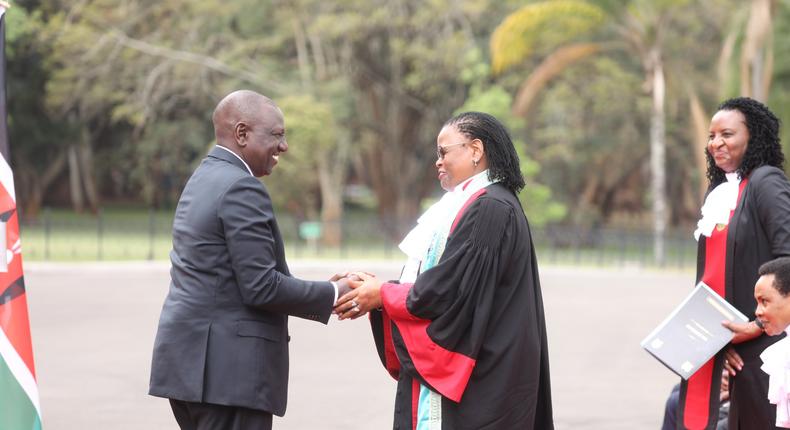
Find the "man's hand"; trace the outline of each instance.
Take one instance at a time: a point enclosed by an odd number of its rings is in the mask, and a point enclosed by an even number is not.
[[[344,272],[341,272],[337,273],[330,278],[329,281],[332,282],[336,282],[343,278],[344,278],[348,277],[349,273],[348,271]]]
[[[362,284],[361,279],[355,274],[351,274],[348,272],[340,272],[332,276],[329,280],[336,283],[338,288],[338,298],[343,296]],[[335,306],[339,304],[339,301],[334,304]]]
[[[346,294],[352,291],[352,287],[351,284],[347,278],[343,278],[335,281],[337,285],[338,289],[338,298],[342,297]],[[335,304],[335,305],[339,304],[339,300]]]
[[[357,272],[350,276],[355,276],[362,281],[354,284],[361,284],[354,287],[353,291],[343,295],[338,301],[333,311],[338,314],[340,320],[347,319],[355,319],[365,314],[371,310],[381,307],[381,300],[380,291],[382,283],[377,277],[365,272]]]
[[[743,323],[733,322],[725,320],[721,324],[730,330],[735,334],[731,342],[732,344],[736,344],[748,341],[758,337],[763,333],[762,329],[753,322]]]
[[[725,402],[723,401],[729,400],[729,372],[725,369],[722,373],[721,383],[720,388],[720,402]]]

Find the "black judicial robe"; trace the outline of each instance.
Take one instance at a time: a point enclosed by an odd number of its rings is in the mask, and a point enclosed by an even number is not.
[[[758,278],[758,268],[764,263],[778,257],[790,255],[790,183],[782,170],[771,166],[762,166],[753,170],[728,226],[725,271],[725,283],[726,299],[751,320],[755,318],[756,302],[754,298],[754,286]],[[768,375],[760,370],[762,363],[759,356],[763,350],[784,336],[768,336],[764,334],[757,338],[734,346],[745,362],[744,369],[730,381],[730,430],[763,430],[775,428],[775,407],[767,401]],[[716,356],[709,397],[709,417],[706,429],[715,429],[719,405],[719,393],[724,356],[723,352]],[[701,279],[705,268],[705,240],[699,239],[698,250],[697,280]],[[678,423],[683,423],[687,384],[684,380],[681,386]]]
[[[394,429],[414,429],[420,383],[442,395],[442,429],[507,430],[520,429],[553,430],[553,425],[546,331],[536,258],[526,217],[515,195],[501,184],[492,184],[473,195],[456,217],[439,263],[419,275],[413,285],[390,283],[382,285],[383,310],[371,312],[370,317],[377,348],[383,364],[398,381],[394,418]]]

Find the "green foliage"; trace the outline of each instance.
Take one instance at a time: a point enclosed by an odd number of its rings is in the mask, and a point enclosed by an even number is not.
[[[521,62],[526,58],[547,53],[568,42],[599,28],[606,20],[605,11],[587,1],[565,0],[556,0],[529,4],[511,14],[496,28],[491,37],[491,46],[493,70],[498,73]]]
[[[324,157],[337,146],[337,128],[331,107],[328,103],[319,101],[308,95],[301,95],[282,98],[276,101],[285,115],[286,136],[288,144],[288,152],[282,153],[274,174],[263,179],[270,191],[276,207],[282,208],[303,218],[316,219],[320,208],[320,200],[318,194],[318,170],[317,161],[318,157]]]
[[[51,73],[46,64],[45,60],[50,53],[49,46],[38,38],[44,24],[41,20],[41,14],[35,11],[29,12],[21,7],[12,7],[5,13],[6,35],[6,82],[8,117],[8,133],[11,156],[10,162],[15,171],[17,194],[17,200],[21,207],[26,207],[30,196],[40,192],[42,178],[58,156],[61,150],[76,134],[77,128],[66,120],[52,116],[47,108],[43,95]]]
[[[534,114],[530,132],[544,172],[542,179],[552,189],[557,191],[555,198],[572,208],[573,220],[585,224],[605,219],[604,213],[611,210],[612,201],[607,203],[607,195],[617,196],[618,202],[630,207],[644,208],[641,193],[634,194],[626,185],[646,183],[644,175],[640,174],[648,159],[648,140],[646,119],[650,109],[649,99],[627,96],[640,92],[641,80],[638,76],[609,58],[601,57],[589,61],[582,67],[569,69],[546,92],[544,100]],[[582,201],[585,191],[591,193],[588,202]],[[599,183],[591,192],[586,189],[594,183]]]
[[[564,205],[553,200],[551,189],[538,181],[541,168],[539,164],[527,156],[525,150],[526,145],[521,139],[513,139],[520,161],[520,168],[526,182],[526,186],[519,195],[519,199],[530,222],[534,226],[540,227],[549,222],[562,220],[566,215],[566,210]],[[489,113],[506,125],[513,135],[520,130],[524,123],[512,115],[510,108],[512,101],[512,96],[500,86],[477,84],[470,89],[470,95],[464,104],[456,113],[467,111],[479,111]],[[472,64],[471,68],[480,71],[487,66],[483,63],[482,69],[479,64]],[[473,52],[469,58],[473,60],[477,57]]]
[[[16,46],[21,40],[29,40],[36,32],[40,30],[41,24],[40,18],[38,13],[29,14],[26,10],[20,7],[12,7],[5,12],[4,16],[6,31],[5,39],[6,43],[6,57],[14,58],[17,55]]]
[[[49,203],[67,204],[66,169],[62,167],[49,188],[41,183],[70,145],[91,141],[96,179],[104,198],[167,206],[172,204],[188,174],[205,153],[213,137],[209,116],[217,100],[232,90],[246,87],[270,95],[285,111],[289,146],[273,176],[265,178],[279,211],[316,218],[327,187],[338,196],[348,176],[358,189],[372,190],[381,213],[411,219],[421,198],[435,190],[432,147],[439,127],[455,110],[478,109],[494,114],[512,130],[528,185],[521,197],[533,224],[564,219],[564,207],[573,219],[605,220],[614,212],[646,211],[650,76],[644,70],[651,47],[660,47],[667,78],[667,189],[680,192],[699,174],[692,163],[698,142],[693,142],[687,96],[694,89],[707,110],[738,91],[738,53],[750,8],[742,0],[567,0],[545,1],[509,0],[171,0],[19,2],[7,12],[7,79],[10,139],[20,201],[30,201],[39,191]],[[606,47],[598,56],[566,67],[546,85],[530,116],[528,128],[510,113],[513,98],[530,71],[558,48],[587,41]],[[786,124],[790,119],[790,0],[777,0],[774,36],[775,74],[769,104]],[[738,36],[721,84],[717,66],[723,42],[731,32]],[[790,127],[782,128],[785,143],[790,141]]]
[[[774,82],[768,101],[768,105],[783,122],[780,130],[785,156],[790,160],[790,38],[781,35],[790,34],[790,0],[781,0],[775,9],[776,13],[774,35]],[[790,166],[786,163],[786,171]]]
[[[212,132],[210,123],[194,117],[188,117],[157,122],[147,128],[134,147],[124,147],[126,160],[120,159],[113,160],[130,170],[130,186],[138,189],[148,206],[159,206],[174,207],[184,185],[184,181],[196,167],[196,163],[183,162],[186,160],[201,160],[209,146],[207,138]]]

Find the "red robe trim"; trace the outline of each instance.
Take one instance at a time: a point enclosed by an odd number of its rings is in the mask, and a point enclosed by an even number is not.
[[[482,188],[471,196],[469,198],[462,207],[459,211],[455,218],[450,230],[450,235],[454,231],[456,227],[469,205],[473,202],[480,196],[486,193],[486,189]]]
[[[420,319],[410,313],[406,307],[406,299],[413,284],[388,284],[382,284],[381,293],[383,307],[397,327],[403,339],[416,370],[425,381],[434,389],[442,395],[456,402],[460,401],[475,364],[475,360],[462,354],[448,350],[438,345],[430,339],[427,330],[430,320]]]
[[[710,398],[713,381],[714,357],[710,360],[689,378],[686,391],[686,401],[684,405],[683,424],[688,430],[701,430],[705,429],[710,419]],[[702,281],[722,297],[725,297],[725,284],[726,254],[728,225],[720,230],[715,228],[710,237],[705,237],[705,266]],[[738,201],[748,180],[744,179],[739,185]],[[731,218],[735,210],[729,213]]]
[[[420,384],[417,379],[412,379],[412,429],[417,429],[418,414],[419,404],[420,388]]]
[[[392,336],[392,330],[391,321],[387,312],[382,310],[382,312],[384,339],[384,346],[385,368],[392,377],[397,380],[400,372],[400,363],[397,357]]]

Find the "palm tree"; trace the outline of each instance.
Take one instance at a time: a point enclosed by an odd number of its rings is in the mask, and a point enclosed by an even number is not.
[[[665,103],[666,83],[662,44],[672,16],[687,0],[667,0],[659,2],[648,0],[633,0],[624,5],[615,6],[608,2],[595,3],[579,0],[561,0],[533,3],[525,6],[506,17],[491,36],[492,64],[495,72],[501,72],[534,57],[543,59],[521,85],[513,106],[513,113],[526,117],[537,96],[550,80],[572,65],[593,55],[601,55],[616,51],[626,52],[639,60],[647,89],[652,98],[650,122],[650,167],[655,261],[662,266],[665,261],[664,239],[667,223],[667,205],[665,171],[666,134],[665,129]]]

